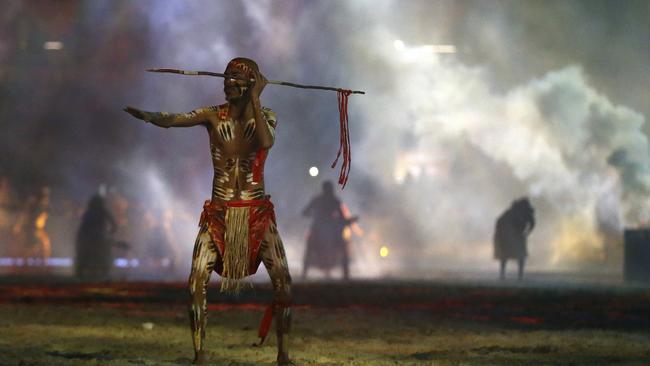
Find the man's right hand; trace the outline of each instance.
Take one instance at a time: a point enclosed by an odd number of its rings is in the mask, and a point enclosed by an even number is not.
[[[136,108],[129,106],[128,106],[123,109],[123,110],[136,118],[143,120],[145,120],[145,112],[142,111]]]

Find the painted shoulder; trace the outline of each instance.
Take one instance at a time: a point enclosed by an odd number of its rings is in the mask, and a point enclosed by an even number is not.
[[[209,115],[218,113],[220,106],[206,106],[208,107],[203,107],[193,110],[187,114],[192,117],[200,115]]]
[[[214,105],[200,108],[193,111],[190,113],[209,115],[216,115],[220,119],[226,119],[228,116],[228,104],[226,103],[221,105]]]

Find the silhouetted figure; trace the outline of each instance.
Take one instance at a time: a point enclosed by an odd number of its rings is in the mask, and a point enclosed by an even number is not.
[[[115,220],[106,207],[105,200],[99,194],[95,194],[90,200],[83,216],[76,240],[76,250],[75,273],[78,278],[83,279],[105,279],[109,277],[113,259],[111,254],[112,240],[111,236],[117,228]]]
[[[503,213],[497,220],[494,237],[494,258],[500,260],[500,280],[505,278],[506,263],[508,259],[516,259],[518,262],[518,278],[522,280],[527,253],[527,238],[535,226],[534,214],[534,210],[526,196],[513,202],[510,208]]]
[[[315,197],[303,211],[303,216],[309,216],[313,218],[307,241],[303,264],[303,279],[306,278],[309,267],[316,267],[325,271],[329,278],[329,271],[337,265],[342,265],[344,279],[349,279],[349,263],[348,242],[343,235],[345,227],[356,221],[357,217],[349,218],[345,217],[340,200],[334,195],[333,184],[329,181],[325,181],[322,186],[323,191],[319,196]]]

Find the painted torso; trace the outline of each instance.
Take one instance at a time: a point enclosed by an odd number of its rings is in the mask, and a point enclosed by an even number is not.
[[[263,174],[260,174],[265,162],[266,151],[260,149],[260,145],[256,138],[255,128],[270,128],[273,134],[275,123],[275,118],[273,112],[265,107],[262,114],[267,122],[267,126],[256,126],[255,120],[241,121],[235,120],[228,115],[227,104],[221,106],[209,107],[215,111],[210,114],[208,129],[210,140],[210,146],[214,172],[212,191],[212,200],[222,201],[251,200],[263,199],[265,195]],[[258,173],[254,174],[257,168]]]

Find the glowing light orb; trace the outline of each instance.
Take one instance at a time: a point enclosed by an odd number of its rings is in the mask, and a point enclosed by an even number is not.
[[[457,49],[454,45],[426,45],[422,47],[430,52],[435,53],[451,54],[456,53]]]
[[[387,247],[386,246],[382,246],[380,249],[380,253],[379,253],[382,258],[386,258],[388,256],[389,252]]]
[[[318,176],[319,172],[318,168],[314,166],[310,168],[309,171],[310,176],[314,177]]]
[[[63,49],[63,43],[58,41],[49,41],[44,43],[43,48],[46,50],[59,50]]]

